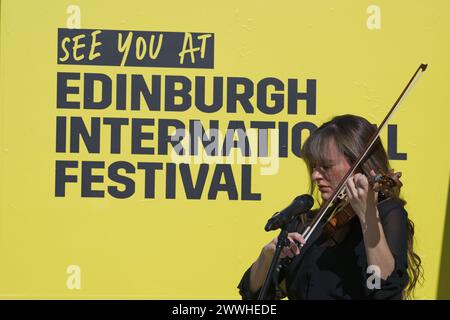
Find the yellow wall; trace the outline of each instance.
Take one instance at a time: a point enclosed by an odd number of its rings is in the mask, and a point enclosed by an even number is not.
[[[177,199],[163,199],[164,183],[158,182],[156,199],[143,199],[143,176],[136,174],[137,194],[127,199],[101,198],[81,198],[79,184],[68,185],[66,197],[54,197],[56,159],[119,161],[170,161],[169,156],[138,156],[127,153],[112,155],[106,151],[89,155],[83,147],[80,154],[55,153],[55,120],[57,116],[148,117],[210,120],[257,120],[298,122],[309,121],[318,125],[335,115],[347,113],[360,114],[376,124],[380,122],[420,63],[429,63],[428,68],[392,120],[398,127],[398,151],[407,153],[408,160],[392,160],[392,166],[403,173],[403,196],[408,202],[407,209],[416,226],[417,250],[422,258],[425,271],[425,283],[416,290],[416,298],[433,299],[450,297],[448,286],[441,281],[449,278],[440,257],[445,257],[444,231],[448,192],[449,166],[449,68],[450,5],[449,1],[284,1],[180,1],[176,3],[165,1],[18,1],[1,1],[0,158],[0,296],[41,298],[60,297],[201,298],[239,298],[236,287],[242,274],[262,248],[276,233],[265,234],[263,227],[269,216],[286,205],[297,195],[308,192],[308,177],[302,160],[292,155],[282,159],[276,175],[259,175],[260,164],[253,166],[252,188],[263,195],[261,201],[229,201],[226,194],[220,192],[217,200],[207,200],[205,194],[212,178],[208,176],[202,200],[186,200],[179,180]],[[184,75],[192,79],[196,76],[248,77],[255,83],[265,77],[298,79],[300,87],[304,88],[306,79],[317,79],[317,115],[305,115],[304,103],[299,103],[299,115],[288,115],[284,112],[273,116],[254,114],[219,112],[209,115],[192,108],[184,113],[117,112],[114,108],[97,111],[56,109],[56,73],[63,72],[98,72],[107,74]],[[71,66],[57,64],[57,28],[67,28],[67,6],[77,4],[81,11],[81,29],[99,29],[188,32],[209,32],[215,35],[215,69],[182,69],[102,66]],[[67,287],[68,265],[78,265],[81,270],[81,290],[72,290]],[[381,29],[370,30],[366,25],[370,15],[366,11],[370,4],[377,4],[381,10]],[[240,166],[236,164],[232,166],[236,181],[240,181]],[[103,189],[112,184],[106,177],[104,183],[95,185]],[[385,143],[387,138],[384,130],[382,137]]]

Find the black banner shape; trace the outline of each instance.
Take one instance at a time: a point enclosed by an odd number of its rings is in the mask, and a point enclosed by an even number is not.
[[[140,31],[87,29],[74,29],[58,28],[58,53],[57,64],[120,66],[180,68],[214,68],[214,33],[208,33]],[[128,55],[124,55],[128,49]]]

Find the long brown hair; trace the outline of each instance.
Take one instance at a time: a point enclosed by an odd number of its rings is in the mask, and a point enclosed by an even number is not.
[[[361,117],[353,115],[342,115],[333,118],[332,120],[325,123],[313,132],[305,142],[302,148],[301,155],[307,166],[311,177],[313,171],[316,165],[324,163],[325,157],[325,151],[330,140],[334,140],[337,148],[347,159],[350,164],[355,162],[363,151],[367,143],[377,128],[365,119]],[[414,237],[414,224],[408,217],[408,266],[407,270],[409,281],[403,292],[403,298],[412,298],[417,281],[422,282],[423,278],[423,269],[421,265],[421,258],[413,251]],[[388,157],[380,139],[378,138],[359,167],[357,171],[370,177],[370,171],[381,172],[387,173],[391,168],[389,164]],[[400,189],[394,190],[392,197],[400,199],[405,205],[406,203],[400,196]],[[310,184],[310,192],[318,198],[314,183],[311,179]]]

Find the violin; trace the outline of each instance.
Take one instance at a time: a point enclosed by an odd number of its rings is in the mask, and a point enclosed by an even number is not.
[[[324,230],[330,235],[339,230],[339,226],[345,225],[354,215],[350,209],[352,207],[342,200],[346,198],[345,193],[345,185],[348,178],[354,174],[359,166],[368,154],[381,132],[393,115],[405,97],[410,91],[415,83],[427,68],[427,64],[421,64],[417,69],[383,120],[365,146],[362,153],[356,160],[346,174],[345,174],[332,194],[321,207],[315,217],[302,233],[302,235],[306,243],[323,218],[331,212],[331,217],[327,222]],[[390,173],[377,178],[379,179],[373,183],[380,185],[383,191],[389,191],[389,186],[393,183],[397,188],[399,185],[399,174]],[[301,248],[305,244],[300,244]]]
[[[328,239],[333,239],[336,244],[337,242],[333,237],[337,232],[337,231],[342,229],[356,215],[348,200],[346,189],[343,189],[338,195],[333,205],[329,208],[328,213],[329,215],[327,220],[323,227],[323,232]],[[395,172],[392,170],[386,173],[377,174],[374,176],[368,177],[368,182],[372,187],[374,192],[378,192],[378,202],[391,198],[394,194],[398,194],[403,184],[400,180],[401,172]]]

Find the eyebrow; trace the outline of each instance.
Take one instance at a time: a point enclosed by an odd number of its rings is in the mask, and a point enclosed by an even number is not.
[[[336,163],[336,159],[323,159],[325,160],[321,163],[319,164],[324,165],[331,165]]]

